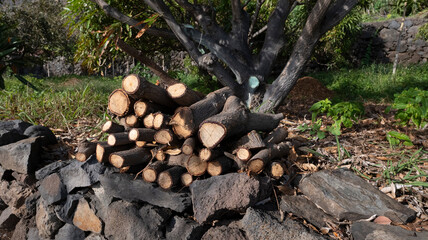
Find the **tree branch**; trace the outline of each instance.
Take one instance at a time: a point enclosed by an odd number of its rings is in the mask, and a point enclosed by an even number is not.
[[[139,21],[136,20],[122,13],[102,0],[90,0],[92,1],[98,5],[106,14],[107,15],[125,24],[127,24],[139,30],[143,29],[145,26],[145,24],[139,24]],[[168,38],[175,38],[175,36],[172,32],[162,29],[150,28],[145,32],[147,33],[154,36]]]
[[[257,4],[255,12],[252,17],[251,22],[251,23],[248,34],[248,44],[251,40],[252,36],[252,32],[257,21],[261,7],[265,2],[265,0],[257,0]]]
[[[246,61],[252,65],[252,58],[248,43],[248,34],[250,26],[250,20],[248,15],[242,8],[240,0],[231,0],[232,16],[232,30],[230,33],[232,40],[231,44],[233,48],[239,51],[246,59]]]
[[[359,0],[338,0],[331,5],[327,11],[326,16],[329,16],[327,17],[326,17],[321,25],[322,26],[321,30],[321,34],[324,34],[340,22],[357,4]]]

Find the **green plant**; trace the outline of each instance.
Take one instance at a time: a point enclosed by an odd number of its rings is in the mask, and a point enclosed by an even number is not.
[[[416,36],[416,38],[422,39],[423,40],[428,41],[428,23],[426,23],[420,27]]]
[[[396,109],[397,111],[394,117],[399,120],[399,124],[403,125],[407,125],[411,121],[415,126],[420,128],[424,127],[427,123],[428,115],[428,91],[416,88],[412,88],[395,95],[394,103],[386,109],[387,114],[392,109]]]
[[[389,131],[386,136],[387,139],[391,147],[399,145],[401,143],[406,146],[413,146],[413,144],[411,140],[408,135],[394,131]]]

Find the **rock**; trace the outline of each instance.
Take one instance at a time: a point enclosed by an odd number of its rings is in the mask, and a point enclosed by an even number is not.
[[[72,162],[72,160],[68,160],[66,161],[56,161],[48,165],[47,165],[40,169],[35,172],[35,176],[37,180],[41,180],[55,172],[57,172],[62,168],[66,166]]]
[[[423,41],[425,40],[417,39],[414,43],[417,49],[421,49],[427,45],[427,42]]]
[[[413,38],[415,37],[419,30],[420,26],[414,26],[410,27],[407,31],[408,35]]]
[[[44,126],[38,125],[35,125],[28,127],[24,132],[23,134],[28,137],[41,137],[41,141],[42,145],[49,145],[56,144],[57,142],[57,140],[55,136],[49,128]]]
[[[12,130],[16,130],[19,134],[23,135],[26,129],[32,125],[31,123],[25,122],[21,120],[11,120],[7,121],[0,121],[0,130],[5,130],[9,131]]]
[[[248,208],[245,215],[241,221],[242,227],[245,232],[247,237],[251,240],[256,240],[260,239],[269,240],[286,240],[303,239],[307,240],[312,239],[324,239],[321,235],[308,231],[304,226],[297,222],[293,220],[288,218],[282,223],[278,222],[278,220],[274,218],[266,212],[252,208]]]
[[[1,212],[0,217],[0,229],[12,230],[15,229],[16,224],[18,223],[20,219],[13,213],[13,211],[12,207],[9,207],[7,208]]]
[[[58,232],[55,237],[55,240],[84,240],[85,238],[85,233],[81,230],[75,226],[71,224],[65,224]]]
[[[139,213],[138,209],[136,205],[128,202],[122,201],[116,201],[111,204],[109,208],[109,213],[105,223],[105,235],[107,239],[119,240],[146,239],[148,240],[165,238],[160,228],[163,226],[159,226],[157,222],[152,222],[150,218],[142,217]],[[161,221],[164,222],[165,220]]]
[[[105,174],[100,177],[101,186],[104,188],[106,193],[111,196],[131,202],[136,201],[143,201],[151,204],[157,206],[171,209],[177,212],[182,212],[189,208],[191,204],[191,199],[188,193],[177,193],[170,191],[165,191],[160,188],[155,186],[155,184],[147,183],[140,179],[133,180],[134,176],[127,174],[114,173],[110,174]]]
[[[375,224],[377,223],[362,221],[364,222],[357,222],[351,225],[351,233],[354,240],[382,240],[380,239],[389,240],[400,240],[404,239],[408,240],[412,239],[417,240],[424,240],[428,239],[428,232],[421,232],[409,231],[402,228],[398,226],[385,225]]]
[[[141,218],[146,220],[150,219],[150,222],[146,224],[146,229],[150,231],[151,232],[155,232],[160,230],[161,232],[165,232],[165,227],[167,220],[171,217],[172,213],[172,211],[168,209],[155,207],[149,204],[147,204],[140,208],[139,211]],[[160,234],[158,235],[162,235],[164,234]]]
[[[16,130],[14,129],[10,130],[6,130],[0,129],[0,146],[7,145],[21,140],[27,138],[27,137],[21,134]]]
[[[33,173],[40,159],[40,152],[41,148],[39,140],[36,136],[36,138],[30,138],[6,145],[0,147],[0,163],[4,169],[9,169],[21,173],[26,174]]]
[[[27,234],[29,230],[31,227],[35,227],[35,221],[34,216],[33,218],[27,219],[21,219],[16,226],[12,237],[13,240],[26,240],[27,238]]]
[[[405,28],[408,29],[413,26],[413,22],[410,20],[405,20],[404,23]]]
[[[25,185],[17,181],[8,182],[4,181],[3,181],[1,182],[0,183],[0,198],[9,206],[17,209],[24,205],[26,198],[30,196],[32,193],[31,189],[29,188]]]
[[[2,180],[5,170],[0,166],[0,182]]]
[[[30,228],[28,231],[27,236],[27,240],[40,240],[39,235],[38,229],[35,226],[34,228]]]
[[[2,211],[8,207],[6,203],[4,203],[4,202],[1,198],[0,201],[0,214],[1,212]]]
[[[28,197],[25,200],[25,207],[27,211],[27,215],[30,216],[34,216],[36,215],[37,203],[40,197],[40,192],[36,192],[34,193],[33,193]]]
[[[81,198],[78,204],[74,214],[73,220],[73,224],[77,227],[84,231],[90,231],[96,233],[101,233],[102,229],[102,223],[100,219],[96,216],[94,212],[90,207],[88,202],[83,198]]]
[[[419,63],[422,59],[420,55],[416,54],[414,54],[408,61],[407,63],[410,64],[415,64]]]
[[[105,240],[107,239],[103,236],[99,234],[92,233],[88,235],[85,239],[86,240]]]
[[[62,221],[66,223],[72,224],[73,222],[74,213],[78,204],[80,199],[84,197],[83,196],[79,194],[69,194],[71,195],[67,195],[67,198],[64,204],[59,206],[55,208],[55,212],[58,218]]]
[[[102,175],[105,172],[106,168],[103,164],[100,164],[97,160],[95,155],[91,155],[81,166],[81,167],[88,175],[91,182],[94,183],[98,182],[101,174]]]
[[[64,184],[66,187],[68,194],[76,188],[88,187],[92,185],[94,183],[91,179],[87,172],[83,169],[80,167],[84,164],[82,163],[77,161],[73,161],[73,162],[69,164],[60,170],[60,174]]]
[[[386,216],[395,222],[404,223],[415,219],[416,212],[399,203],[374,187],[348,169],[337,169],[332,171],[325,170],[314,173],[307,176],[302,179],[299,184],[299,189],[314,203],[327,213],[336,218],[342,220],[344,219],[354,221],[368,218],[373,215]]]
[[[64,224],[64,223],[59,220],[55,213],[54,208],[54,207],[46,205],[42,199],[40,202],[39,200],[36,216],[36,224],[39,234],[40,238],[53,238],[57,232]]]
[[[320,209],[313,203],[303,196],[286,196],[288,195],[282,197],[280,205],[281,210],[285,212],[289,212],[293,213],[293,215],[297,216],[306,220],[310,223],[318,228],[327,227],[336,225],[337,220],[332,217],[324,212],[324,211]]]
[[[102,184],[98,183],[92,186],[92,190],[94,191],[94,195],[98,198],[99,202],[104,206],[107,206],[112,202],[113,198],[112,196],[107,194],[105,191],[105,189],[100,185]]]
[[[389,30],[390,29],[398,30],[399,29],[401,24],[394,20],[390,22],[388,26]]]
[[[167,239],[176,240],[174,239],[190,240],[197,239],[201,239],[207,228],[207,226],[204,226],[197,223],[189,219],[183,218],[178,216],[174,216],[174,217],[171,221],[167,227],[166,238]]]
[[[45,201],[46,204],[50,205],[66,198],[67,197],[67,193],[64,185],[61,180],[60,176],[56,173],[53,173],[41,181],[39,189],[41,196]]]
[[[397,40],[399,33],[397,30],[384,28],[379,33],[380,38],[382,38],[384,42],[395,42]]]
[[[261,200],[263,200],[269,196],[268,191],[261,191],[269,189],[263,186],[268,184],[259,181],[257,178],[251,177],[244,173],[232,173],[224,175],[216,176],[203,180],[198,180],[193,182],[190,187],[192,195],[193,208],[195,219],[200,223],[217,219],[221,215],[229,211],[236,211],[240,212],[245,211],[245,209],[254,205]]]
[[[223,240],[228,239],[241,240],[245,240],[246,238],[244,234],[238,229],[236,228],[232,228],[225,226],[218,226],[220,227],[215,227],[211,228],[202,236],[202,240]]]
[[[14,179],[28,186],[30,186],[36,183],[37,181],[32,173],[31,175],[25,174],[21,174],[17,172],[12,172],[11,174]]]

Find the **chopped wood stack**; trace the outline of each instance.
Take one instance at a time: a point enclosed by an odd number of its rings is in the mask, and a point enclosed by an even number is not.
[[[88,157],[88,151],[95,153],[98,161],[102,163],[109,163],[118,168],[123,172],[137,167],[141,170],[143,179],[148,182],[157,182],[161,188],[168,189],[181,186],[189,186],[195,178],[203,176],[215,176],[234,171],[246,171],[252,174],[258,174],[264,171],[274,178],[279,178],[284,174],[285,166],[281,159],[287,155],[289,150],[288,145],[284,142],[288,134],[286,129],[278,126],[283,118],[283,114],[271,114],[253,113],[248,110],[239,98],[233,95],[232,91],[226,87],[213,92],[205,96],[188,88],[183,83],[164,82],[159,86],[151,83],[136,75],[132,74],[124,78],[121,89],[114,90],[109,97],[108,106],[109,112],[113,114],[117,122],[109,121],[104,124],[102,131],[109,134],[106,142],[99,142],[95,148],[93,143],[82,146],[82,154],[79,154],[79,162]]]

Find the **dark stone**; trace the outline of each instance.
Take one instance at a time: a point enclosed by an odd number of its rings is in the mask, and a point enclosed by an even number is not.
[[[83,169],[81,167],[83,163],[76,161],[74,161],[68,165],[60,170],[60,174],[64,184],[66,187],[68,194],[76,188],[88,187],[92,185],[94,183],[91,179],[87,172]]]
[[[55,172],[57,172],[62,168],[66,166],[72,162],[74,160],[68,160],[66,161],[56,161],[48,165],[47,165],[40,169],[35,172],[35,176],[37,180],[41,180]]]
[[[216,176],[203,180],[198,180],[193,182],[190,187],[192,195],[193,209],[195,218],[199,223],[203,223],[207,221],[211,221],[216,219],[223,214],[230,211],[244,212],[246,208],[253,206],[258,202],[265,199],[269,196],[270,191],[266,191],[269,189],[266,183],[258,180],[258,178],[251,177],[244,173],[232,173],[224,175]]]
[[[167,222],[167,220],[171,217],[172,213],[172,211],[168,209],[164,208],[159,208],[148,204],[146,205],[145,205],[139,209],[139,213],[142,219],[150,219],[150,224],[146,224],[147,229],[151,232],[153,232],[159,230],[162,232],[165,232],[165,226]]]
[[[333,223],[338,221],[332,217],[324,212],[324,211],[320,209],[313,203],[303,196],[286,196],[288,195],[282,197],[280,207],[282,211],[286,212],[290,212],[294,215],[307,220],[307,221],[315,226],[319,229],[323,227],[329,227],[329,225],[336,225]]]
[[[409,29],[409,28],[413,26],[413,22],[410,20],[405,20],[404,23],[405,28]]]
[[[27,219],[24,218],[19,221],[15,228],[12,238],[14,240],[26,240],[27,238],[27,234],[30,228],[35,227],[35,221],[34,216],[33,218]]]
[[[56,216],[62,221],[66,223],[72,224],[73,222],[74,213],[79,201],[83,196],[79,194],[75,194],[71,195],[72,194],[68,195],[67,194],[67,199],[63,205],[59,205],[55,210]]]
[[[389,197],[367,182],[353,173],[350,169],[337,169],[332,171],[326,170],[320,171],[309,175],[303,178],[299,184],[299,189],[314,203],[327,213],[336,218],[342,220],[344,219],[354,221],[368,218],[374,215],[385,216],[396,222],[403,223],[414,220],[416,212],[408,208]]]
[[[105,171],[106,169],[105,165],[99,163],[97,160],[95,155],[91,155],[81,166],[81,167],[88,175],[91,182],[94,183],[98,182],[101,174],[102,175]]]
[[[428,239],[428,232],[418,232],[406,230],[398,226],[382,225],[371,222],[361,221],[363,222],[357,222],[351,225],[351,233],[354,240],[380,240],[378,239],[387,240],[400,240],[404,239],[409,240],[413,239],[416,240],[424,240]]]
[[[8,206],[1,198],[0,201],[0,214],[1,212],[2,211],[8,207]]]
[[[105,235],[107,239],[119,240],[124,239],[130,240],[133,239],[146,239],[148,240],[164,238],[163,232],[159,230],[162,227],[158,225],[157,226],[158,222],[152,222],[150,218],[143,218],[139,213],[139,211],[136,205],[128,202],[122,201],[116,201],[111,204],[109,208],[109,213],[105,223]]]
[[[30,228],[28,231],[27,236],[27,240],[40,240],[38,229],[35,226],[34,228]]]
[[[39,236],[42,238],[53,238],[58,231],[64,224],[56,215],[53,206],[47,206],[41,198],[38,204],[36,216],[36,225],[39,232]]]
[[[55,240],[83,240],[85,239],[85,235],[84,231],[81,230],[75,226],[71,224],[65,224],[58,232],[55,237]]]
[[[427,42],[423,41],[425,40],[418,39],[414,41],[415,46],[419,49],[423,49],[422,48],[427,45]]]
[[[134,176],[127,174],[114,173],[112,174],[105,174],[100,177],[101,186],[103,187],[108,195],[131,202],[134,201],[143,201],[151,204],[157,206],[171,209],[178,212],[182,212],[191,206],[191,199],[188,193],[178,193],[170,191],[165,191],[153,184],[144,182],[142,179],[138,179],[134,180]]]
[[[13,143],[21,140],[27,138],[27,137],[21,134],[16,130],[15,129],[9,130],[4,130],[0,129],[0,146],[1,146]]]
[[[105,190],[101,185],[99,182],[91,187],[97,199],[100,203],[100,204],[104,206],[108,206],[113,200],[113,197],[105,192]]]
[[[408,29],[410,30],[407,30],[408,35],[413,38],[415,37],[419,30],[420,26],[413,26]]]
[[[211,228],[202,236],[202,240],[223,240],[228,239],[241,240],[245,240],[246,238],[244,234],[240,230],[236,228],[232,228],[225,226],[218,226],[220,227],[215,227]]]
[[[401,24],[394,20],[390,22],[388,26],[389,30],[390,29],[398,30],[399,29]]]
[[[9,206],[17,209],[24,205],[26,198],[30,196],[32,193],[31,189],[27,186],[15,180],[11,182],[2,181],[0,184],[0,198]]]
[[[86,240],[106,240],[106,238],[102,235],[94,233],[92,233],[88,235],[85,239]]]
[[[27,175],[29,174],[21,174],[17,172],[12,172],[11,174],[14,179],[20,182],[29,186],[35,184],[37,181],[34,176],[33,174]]]
[[[0,147],[0,163],[4,169],[9,169],[21,173],[26,174],[33,173],[40,159],[40,152],[41,148],[40,143],[38,137],[34,138],[30,138],[6,145]]]
[[[15,130],[20,134],[23,135],[26,129],[32,125],[31,123],[25,122],[21,120],[10,120],[8,121],[0,121],[0,130],[4,130],[8,131]]]
[[[189,219],[183,218],[178,216],[174,216],[174,217],[171,221],[167,227],[166,238],[167,239],[176,240],[174,239],[190,240],[197,239],[201,239],[201,238],[207,229],[209,227],[202,225],[201,225],[196,222]]]
[[[53,173],[41,181],[40,185],[39,190],[43,199],[45,200],[46,204],[50,205],[66,198],[67,197],[67,193],[64,185],[61,180],[60,176],[56,173]]]
[[[16,224],[18,223],[20,219],[13,213],[13,211],[12,207],[9,207],[7,208],[1,212],[0,217],[0,229],[12,230],[15,229]]]
[[[245,232],[247,237],[251,240],[263,239],[266,240],[286,240],[303,239],[307,240],[312,239],[324,239],[322,236],[315,233],[307,230],[304,226],[297,222],[289,218],[287,218],[284,222],[280,223],[277,219],[273,217],[264,211],[251,208],[248,208],[246,213],[241,222],[242,227]]]
[[[35,192],[25,199],[25,206],[27,211],[27,215],[30,216],[35,216],[37,207],[37,203],[40,198],[40,192]]]
[[[41,137],[43,146],[44,145],[49,145],[56,144],[57,142],[57,140],[55,136],[49,128],[44,126],[38,125],[34,125],[29,127],[24,131],[24,133],[23,134],[28,137]]]
[[[384,41],[385,42],[396,42],[397,38],[398,38],[399,32],[397,30],[391,29],[385,29],[387,28],[383,29],[379,32],[380,39],[381,37]]]

